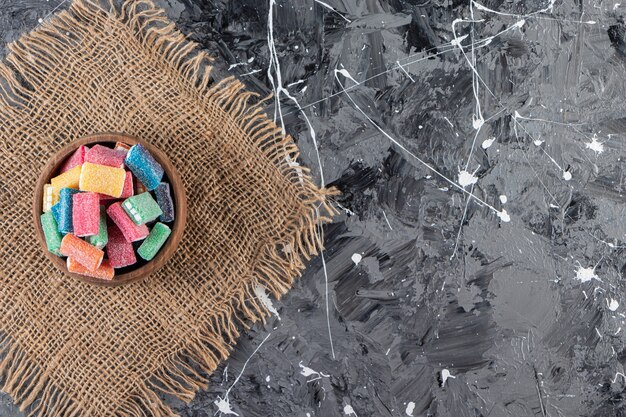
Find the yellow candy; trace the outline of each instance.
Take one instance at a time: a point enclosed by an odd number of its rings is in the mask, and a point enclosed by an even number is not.
[[[66,188],[79,189],[79,181],[81,173],[81,166],[78,166],[58,176],[51,179],[51,185],[53,188],[53,200],[59,201],[60,191],[62,188]]]
[[[59,193],[55,191],[51,184],[44,185],[43,198],[43,213],[51,211],[52,206],[58,202],[59,202]]]
[[[123,191],[126,175],[124,168],[117,168],[89,163],[83,163],[80,177],[79,188],[82,191],[95,192],[108,195],[116,198],[120,197]]]

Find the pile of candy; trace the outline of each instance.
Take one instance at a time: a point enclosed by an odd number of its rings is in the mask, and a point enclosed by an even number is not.
[[[67,256],[67,267],[69,272],[112,281],[116,269],[127,267],[137,263],[136,253],[147,262],[153,259],[171,234],[171,229],[165,224],[175,221],[174,207],[169,184],[162,181],[164,173],[163,168],[141,144],[130,146],[119,142],[112,148],[97,144],[92,147],[80,146],[63,164],[58,175],[44,186],[43,211],[41,222],[48,250],[56,256]]]

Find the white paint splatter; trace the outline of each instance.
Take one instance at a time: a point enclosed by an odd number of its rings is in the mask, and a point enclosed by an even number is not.
[[[442,174],[429,164],[412,152],[390,135],[383,129],[360,108],[350,94],[348,94],[347,90],[337,75],[339,73],[347,73],[347,70],[339,70],[335,69],[335,77],[341,87],[343,92],[353,105],[367,120],[371,124],[382,134],[403,151],[432,172],[451,185],[491,210],[496,213],[500,213],[495,207],[468,191],[463,187],[451,179]],[[505,32],[506,30],[499,33],[498,35]]]
[[[497,216],[504,222],[510,222],[511,219],[508,213],[505,209],[500,210],[502,211],[497,212]]]
[[[472,122],[473,128],[476,130],[480,129],[484,124],[485,120],[481,117],[475,117]]]
[[[492,146],[496,139],[495,137],[491,137],[493,138],[486,139],[483,141],[481,146],[483,149],[487,149]]]
[[[500,194],[499,199],[502,204],[506,204],[508,200],[507,196],[505,195],[501,195]]]
[[[237,413],[232,410],[228,397],[226,396],[227,397],[223,398],[218,397],[218,400],[214,401],[214,404],[216,404],[218,408],[218,412],[222,414],[239,416]]]
[[[351,258],[355,265],[357,265],[361,262],[362,258],[362,255],[357,253],[354,253]]]
[[[619,302],[617,300],[613,299],[609,300],[611,301],[607,300],[607,303],[609,310],[614,311],[616,311],[617,310],[619,306]]]
[[[259,284],[255,286],[255,294],[257,298],[267,309],[269,311],[276,316],[279,321],[281,320],[280,316],[272,301],[269,297],[267,293],[266,288]]]
[[[536,146],[540,146],[546,141],[544,141],[540,139],[535,139],[533,142],[534,145]]]
[[[413,417],[413,412],[415,407],[415,403],[413,402],[409,402],[407,405],[405,412],[407,416]]]
[[[604,151],[604,147],[603,143],[597,140],[597,137],[594,133],[594,135],[590,142],[585,143],[586,148],[587,148],[595,152],[599,155],[600,154]]]
[[[271,378],[269,375],[267,376],[266,376],[265,380],[266,382],[270,382]]]
[[[584,283],[585,282],[591,281],[593,279],[599,279],[595,272],[595,267],[591,268],[585,268],[581,266],[580,264],[576,272],[576,279],[577,279]]]
[[[325,377],[327,378],[331,376],[330,375],[319,372],[312,369],[304,365],[300,361],[299,366],[301,370],[300,374],[306,377],[310,376],[314,376]]]
[[[357,415],[354,411],[354,410],[351,405],[347,404],[349,405],[345,405],[343,410],[345,415],[349,415],[348,416],[352,415],[357,416]]]
[[[572,179],[572,175],[571,172],[564,170],[562,175],[564,180],[567,181],[571,180]]]
[[[478,179],[473,173],[469,173],[469,172],[465,170],[461,170],[459,173],[458,178],[458,182],[462,187],[466,187],[477,183]]]
[[[452,375],[448,369],[443,369],[441,372],[441,380],[442,378],[441,386],[443,387],[448,379],[450,378],[455,379],[456,377]]]

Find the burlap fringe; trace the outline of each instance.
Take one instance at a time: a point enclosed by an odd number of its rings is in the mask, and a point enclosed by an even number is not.
[[[239,336],[238,325],[247,328],[254,322],[265,319],[269,313],[263,304],[256,301],[255,288],[260,283],[278,299],[285,294],[304,268],[304,259],[308,260],[324,247],[320,224],[329,222],[338,211],[327,202],[327,197],[339,193],[334,189],[320,189],[313,182],[307,168],[291,164],[300,155],[291,137],[282,135],[280,127],[265,116],[263,105],[266,99],[250,105],[259,95],[244,90],[244,85],[232,76],[212,85],[210,58],[204,51],[197,51],[197,45],[186,38],[150,0],[130,0],[119,10],[108,0],[103,3],[95,3],[89,0],[76,0],[68,12],[61,12],[9,47],[11,53],[0,67],[0,117],[11,117],[10,110],[27,105],[30,93],[35,86],[45,80],[56,59],[60,59],[66,49],[77,43],[95,21],[102,23],[111,18],[119,19],[133,30],[138,41],[157,58],[168,63],[181,80],[179,87],[194,95],[201,102],[213,101],[229,114],[242,131],[295,187],[307,208],[306,212],[294,214],[282,245],[268,244],[259,254],[251,281],[236,290],[236,296],[210,321],[185,350],[168,359],[163,368],[141,386],[118,407],[115,415],[122,417],[164,417],[177,415],[164,402],[159,394],[167,394],[190,403],[198,390],[206,387],[208,374],[215,370],[221,361],[228,357]],[[28,359],[26,351],[5,335],[0,341],[0,380],[5,381],[2,390],[9,394],[22,411],[29,409],[31,416],[71,417],[91,414],[90,405],[75,403],[49,381],[47,370]],[[58,364],[46,364],[47,369],[53,369]]]

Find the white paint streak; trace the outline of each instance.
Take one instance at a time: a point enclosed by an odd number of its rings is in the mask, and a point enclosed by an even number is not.
[[[401,65],[399,61],[396,61],[396,62],[398,66],[413,83],[416,81],[412,78],[412,77],[402,65]]]
[[[319,0],[313,0],[317,3],[328,9],[329,9],[334,12],[345,20],[346,22],[351,23],[351,21],[338,11],[334,8],[328,4]]]
[[[394,230],[393,229],[388,219],[384,210],[382,212],[385,220],[390,230]]]
[[[359,107],[351,96],[347,92],[345,88],[337,76],[337,74],[347,72],[346,70],[339,70],[335,69],[335,75],[337,82],[341,85],[342,90],[354,106],[368,121],[371,124],[388,139],[403,151],[429,170],[456,188],[469,196],[479,203],[488,208],[500,216],[502,213],[494,207],[474,194],[468,191],[462,186],[450,179],[420,158],[415,154],[409,150],[385,131],[375,122]]]
[[[320,257],[322,261],[323,270],[325,281],[325,304],[327,327],[332,357],[335,359],[335,354],[330,323],[329,302],[329,296],[328,273],[323,250],[320,250]],[[319,221],[317,225],[318,232],[321,236],[321,226]],[[319,213],[317,209],[316,210],[319,219]]]
[[[489,8],[475,1],[471,0],[471,3],[478,9],[486,12],[491,13],[502,16],[506,16],[518,18],[522,17],[527,18],[533,18],[543,20],[549,20],[563,22],[594,25],[596,22],[592,20],[587,21],[575,20],[564,19],[545,16],[540,16],[541,14],[546,13],[552,13],[556,0],[549,0],[548,5],[544,8],[528,14],[524,15],[515,14],[497,11]]]
[[[268,28],[267,33],[267,38],[270,55],[270,62],[268,66],[267,74],[273,90],[276,97],[274,119],[276,122],[277,115],[280,119],[282,134],[286,133],[280,101],[281,92],[295,104],[307,123],[316,153],[317,161],[319,169],[321,187],[324,187],[325,183],[320,154],[315,131],[308,117],[299,103],[289,92],[283,85],[280,64],[274,40],[273,14],[276,4],[276,0],[269,0],[269,7],[267,23]],[[323,249],[320,249],[320,257],[322,261],[325,284],[325,304],[327,324],[331,353],[334,360],[336,358],[333,343],[330,322],[328,287],[328,273]],[[318,221],[317,228],[318,235],[321,235],[321,225]],[[318,209],[316,209],[316,214],[318,219],[321,217]],[[273,67],[276,77],[275,81],[272,73]]]
[[[260,72],[261,72],[261,69],[258,69],[251,71],[240,75],[240,77],[247,76]]]
[[[264,286],[257,284],[254,290],[257,298],[266,309],[276,316],[279,321],[281,320],[280,316],[272,301],[269,297],[266,289]]]
[[[245,362],[240,372],[231,386],[229,387],[224,396],[224,399],[218,396],[214,403],[218,408],[218,412],[222,414],[227,414],[239,416],[231,409],[230,402],[228,396],[230,392],[240,379],[244,372],[246,367],[251,359],[258,351],[269,338],[271,333],[265,337]]]

